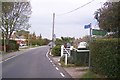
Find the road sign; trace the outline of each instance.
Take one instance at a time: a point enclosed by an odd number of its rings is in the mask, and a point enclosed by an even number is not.
[[[94,35],[103,36],[107,34],[107,31],[102,30],[92,29],[92,35]]]

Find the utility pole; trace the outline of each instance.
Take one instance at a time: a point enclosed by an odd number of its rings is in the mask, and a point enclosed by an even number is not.
[[[53,13],[53,21],[52,32],[52,47],[53,49],[54,37],[54,30],[55,18],[55,13]]]

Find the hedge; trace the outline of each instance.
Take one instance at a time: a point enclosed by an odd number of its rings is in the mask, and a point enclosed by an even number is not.
[[[18,43],[14,40],[10,40],[9,43],[10,44],[6,46],[9,46],[7,47],[7,51],[15,51],[19,50],[19,44],[16,44]]]
[[[8,52],[15,51],[19,50],[19,44],[16,44],[18,43],[14,40],[9,40],[9,45],[6,45],[6,51]],[[0,40],[0,44],[1,48],[0,48],[2,51],[4,47],[3,40]]]
[[[91,70],[96,73],[107,77],[112,77],[112,78],[116,77],[120,77],[120,52],[119,54],[120,49],[118,48],[120,45],[118,39],[101,39],[93,41],[90,45],[91,57]]]
[[[52,50],[52,55],[55,56],[60,56],[61,54],[61,47],[62,46],[59,45],[55,46]]]

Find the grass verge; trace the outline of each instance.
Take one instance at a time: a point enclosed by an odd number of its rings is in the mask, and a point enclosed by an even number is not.
[[[80,78],[99,78],[101,77],[92,72],[88,70],[87,73],[86,73]]]

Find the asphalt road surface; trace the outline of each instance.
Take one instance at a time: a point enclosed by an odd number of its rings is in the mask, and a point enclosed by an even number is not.
[[[5,78],[71,78],[69,74],[64,71],[60,66],[55,65],[51,58],[49,58],[48,53],[49,47],[47,46],[43,46],[33,49],[29,50],[18,56],[10,59],[6,61],[5,60],[2,64],[2,77]]]

